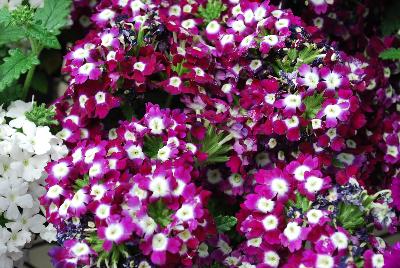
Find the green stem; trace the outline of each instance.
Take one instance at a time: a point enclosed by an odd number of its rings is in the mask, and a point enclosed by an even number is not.
[[[25,79],[22,91],[22,99],[26,99],[33,77],[36,67],[37,66],[33,66],[28,72]],[[36,41],[32,39],[29,39],[32,51],[37,57],[39,56],[42,49],[42,47],[36,44]]]

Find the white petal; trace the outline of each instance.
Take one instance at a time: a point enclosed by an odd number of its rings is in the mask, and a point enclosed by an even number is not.
[[[20,215],[19,211],[15,203],[10,203],[10,204],[5,214],[5,217],[8,219],[13,220],[18,219],[18,218]]]
[[[33,206],[33,200],[31,195],[27,194],[22,196],[17,197],[15,203],[21,207],[24,208],[32,208]]]

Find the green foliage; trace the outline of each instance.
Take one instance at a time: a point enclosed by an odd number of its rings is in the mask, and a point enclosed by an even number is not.
[[[1,76],[0,85],[0,92],[4,90],[7,87],[11,85],[11,83],[19,78],[20,75],[25,73],[35,65],[40,64],[36,54],[30,53],[27,55],[23,53],[20,49],[14,49],[9,51],[9,57],[4,58],[4,63],[0,67],[0,78]]]
[[[400,60],[400,49],[398,48],[390,48],[380,53],[379,57],[384,60]]]
[[[1,60],[0,71],[0,102],[5,103],[16,98],[25,99],[32,82],[36,83],[34,89],[38,89],[43,93],[47,93],[47,84],[38,82],[38,77],[34,77],[35,66],[39,64],[39,56],[43,48],[61,49],[61,46],[56,37],[60,32],[60,29],[67,24],[71,5],[71,0],[45,0],[43,8],[34,9],[24,3],[14,10],[10,12],[7,8],[0,9],[0,45],[10,45],[16,47],[11,43],[23,40],[29,40],[31,47],[24,52],[20,49],[13,49],[9,51],[9,56]],[[27,73],[23,87],[17,87],[16,81],[25,73]],[[14,92],[10,85],[13,85],[15,91],[17,89],[22,92]],[[17,46],[25,47],[25,43]]]
[[[304,213],[307,212],[311,207],[312,203],[307,197],[303,196],[299,193],[297,191],[295,201],[291,200],[288,201],[286,207],[286,208],[295,207],[301,210],[303,214]]]
[[[231,230],[231,228],[235,226],[237,222],[237,219],[233,216],[226,216],[220,215],[215,218],[215,221],[218,232],[222,233]]]
[[[395,2],[385,6],[384,15],[383,13],[382,19],[381,30],[384,35],[390,35],[400,30],[400,17],[398,13],[400,9],[400,1],[392,1]]]
[[[150,158],[155,158],[157,155],[159,150],[164,146],[163,141],[161,137],[155,137],[145,136],[144,144],[143,149],[144,154]]]
[[[6,223],[7,223],[10,221],[6,219],[2,213],[0,216],[0,225],[1,227],[5,227]]]
[[[207,164],[220,163],[225,162],[229,160],[228,153],[231,151],[232,147],[231,145],[226,143],[233,138],[231,134],[228,134],[224,132],[217,132],[215,128],[210,125],[207,130],[204,140],[200,141],[201,145],[201,150],[205,153],[207,153],[208,157],[206,161]]]
[[[205,8],[202,6],[199,7],[198,12],[199,16],[203,18],[206,23],[208,23],[211,21],[220,17],[222,12],[226,10],[226,6],[219,0],[209,0],[207,3]]]
[[[18,26],[22,26],[29,25],[33,23],[34,13],[33,9],[26,5],[22,5],[18,7],[18,8],[11,12],[10,20],[11,24]]]
[[[89,185],[89,176],[87,175],[83,175],[85,176],[81,179],[79,179],[75,180],[75,183],[73,187],[75,191],[75,192],[79,190],[88,185]]]
[[[165,227],[172,221],[171,218],[173,211],[168,208],[163,202],[161,199],[156,202],[152,203],[148,206],[148,213],[151,218],[158,224],[163,227]]]
[[[45,47],[49,48],[60,49],[61,47],[60,43],[58,41],[56,36],[47,30],[47,29],[40,25],[37,25],[33,24],[35,25],[30,25],[26,27],[25,26],[26,35],[30,38],[32,38],[36,40]]]
[[[314,95],[306,97],[304,100],[304,103],[306,107],[306,109],[303,115],[306,119],[311,119],[315,118],[315,117],[320,110],[321,109],[323,100],[324,100],[323,95],[322,93],[315,93]]]
[[[300,51],[296,51],[298,50],[293,48],[286,50],[286,55],[282,59],[278,59],[271,65],[274,69],[275,73],[279,75],[282,70],[287,73],[291,73],[299,68],[303,64],[310,64],[321,56],[322,50],[316,48],[315,44],[308,44]]]
[[[61,28],[67,24],[68,20],[68,16],[70,13],[71,4],[71,0],[45,0],[44,7],[37,10],[34,17],[36,21],[40,22],[40,25],[46,29],[54,34],[59,34]]]
[[[5,44],[9,44],[9,43],[18,41],[25,37],[25,32],[19,27],[11,24],[7,25],[0,24],[0,46]]]
[[[25,113],[26,118],[32,122],[33,122],[38,126],[46,126],[57,125],[58,121],[54,119],[55,115],[55,111],[54,106],[48,109],[44,103],[40,104],[42,105],[38,105],[35,102],[31,111]]]
[[[338,214],[337,219],[339,224],[350,232],[353,232],[359,228],[363,226],[365,226],[364,215],[363,213],[358,206],[350,204],[345,204],[344,202],[340,202],[338,208]]]

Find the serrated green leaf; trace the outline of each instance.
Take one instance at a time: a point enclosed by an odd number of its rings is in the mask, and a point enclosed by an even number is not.
[[[0,67],[0,92],[10,85],[11,83],[19,78],[21,74],[23,74],[31,68],[39,63],[37,56],[32,53],[27,55],[23,53],[20,49],[14,49],[9,51],[10,56],[5,58],[4,57],[4,62]]]
[[[338,214],[337,219],[340,225],[349,231],[352,232],[361,227],[365,225],[364,217],[363,213],[358,206],[349,204],[344,204],[346,203],[340,202],[338,208]]]
[[[306,105],[306,110],[303,115],[306,119],[311,119],[315,118],[315,117],[320,110],[322,106],[322,103],[324,99],[323,96],[323,94],[316,93],[315,95],[309,96],[304,99],[305,107]]]
[[[7,9],[6,8],[2,8],[1,10],[0,8],[0,23],[3,24],[9,24],[11,20],[11,15]]]
[[[226,6],[219,0],[208,0],[206,7],[200,6],[198,10],[198,12],[199,16],[203,18],[206,23],[208,23],[211,21],[220,17],[222,12],[226,10]]]
[[[148,205],[148,215],[158,224],[163,227],[165,227],[172,221],[171,216],[173,212],[173,211],[168,208],[163,202],[161,199],[156,202],[152,203]]]
[[[35,20],[40,21],[42,27],[46,28],[49,31],[55,34],[59,34],[59,30],[67,24],[68,20],[68,15],[70,14],[71,4],[71,0],[45,0],[44,3],[44,7],[37,10],[35,14]]]
[[[74,190],[77,191],[88,185],[89,185],[89,176],[87,175],[83,175],[85,176],[81,179],[79,179],[75,180],[75,184],[73,186]]]
[[[150,158],[155,158],[157,155],[159,150],[164,146],[163,141],[161,137],[155,137],[145,136],[143,151],[146,156]]]
[[[45,47],[50,48],[59,49],[62,47],[61,46],[55,35],[42,26],[38,25],[32,25],[25,27],[26,33],[29,37],[33,38],[43,45]]]
[[[379,57],[384,60],[400,60],[400,49],[398,48],[390,48],[380,53]]]
[[[19,41],[21,39],[25,37],[25,34],[23,30],[19,27],[12,25],[6,25],[0,24],[0,45],[12,43],[11,42]]]
[[[226,232],[236,225],[237,221],[237,220],[235,217],[231,216],[224,216],[220,215],[215,218],[215,221],[217,229],[220,232]]]

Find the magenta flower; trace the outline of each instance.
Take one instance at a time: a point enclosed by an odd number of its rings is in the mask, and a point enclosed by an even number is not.
[[[103,226],[98,229],[98,235],[100,239],[104,240],[103,247],[105,251],[110,251],[114,243],[119,244],[124,241],[128,240],[132,233],[134,226],[131,220],[127,217],[121,218],[117,215],[113,215],[108,217],[106,221],[106,226]]]

